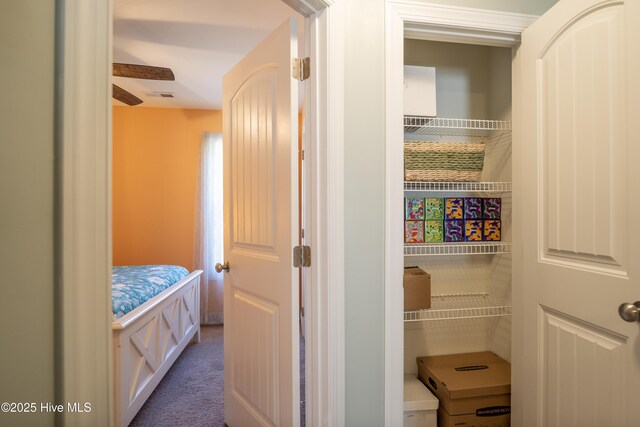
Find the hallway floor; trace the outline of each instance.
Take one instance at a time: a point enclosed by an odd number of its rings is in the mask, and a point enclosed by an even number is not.
[[[223,325],[201,326],[201,341],[197,344],[190,343],[182,353],[132,421],[129,427],[224,427],[224,416]],[[305,342],[302,336],[300,340],[301,410],[301,427],[305,427],[305,386],[304,375],[305,359],[304,354]]]
[[[224,375],[223,370],[223,326],[201,326],[201,342],[197,344],[189,344],[182,353],[132,421],[129,427],[224,427],[223,388]]]

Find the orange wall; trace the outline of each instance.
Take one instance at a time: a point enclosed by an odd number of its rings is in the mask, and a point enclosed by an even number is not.
[[[113,107],[113,265],[161,264],[177,264],[192,270],[195,206],[200,160],[200,148],[202,132],[209,131],[222,132],[222,115],[220,111],[129,107]]]

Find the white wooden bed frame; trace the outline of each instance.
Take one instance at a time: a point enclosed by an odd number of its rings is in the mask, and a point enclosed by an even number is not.
[[[113,345],[115,408],[115,420],[117,426],[126,427],[131,421],[182,351],[190,341],[200,342],[200,280],[201,270],[197,270],[151,299],[112,323],[113,337]]]

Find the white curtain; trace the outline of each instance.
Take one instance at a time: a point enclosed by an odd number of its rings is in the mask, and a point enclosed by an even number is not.
[[[224,263],[223,244],[223,188],[222,183],[223,177],[222,162],[222,134],[215,132],[204,132],[201,145],[201,163],[196,210],[195,229],[194,268],[204,270],[201,279],[201,324],[223,324],[223,273],[217,273],[214,268],[217,262]]]

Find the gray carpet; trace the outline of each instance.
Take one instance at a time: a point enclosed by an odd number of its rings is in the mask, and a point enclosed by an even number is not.
[[[224,375],[223,370],[223,326],[201,326],[201,342],[197,344],[189,344],[170,369],[130,424],[131,427],[224,427],[223,388]]]
[[[201,326],[201,341],[197,344],[189,344],[170,369],[132,421],[129,427],[224,427],[223,358],[223,325]],[[301,427],[305,427],[305,388],[304,373],[305,363],[304,338],[300,338],[301,415]]]

